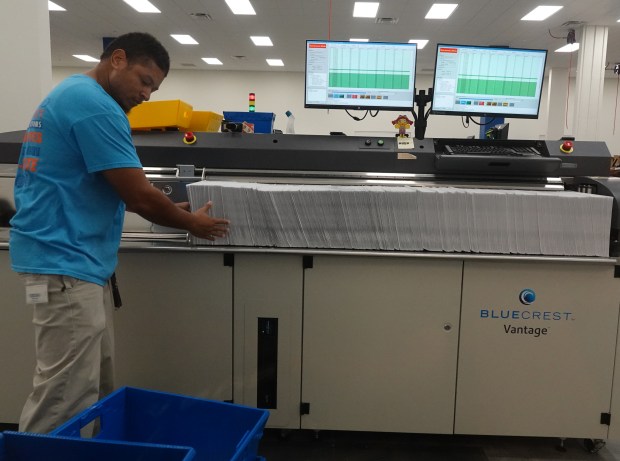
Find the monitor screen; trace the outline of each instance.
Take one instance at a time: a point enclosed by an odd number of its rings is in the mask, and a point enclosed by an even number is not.
[[[445,115],[457,115],[526,118],[538,118],[546,62],[547,50],[542,50],[438,44],[435,65],[433,97],[431,113]]]
[[[417,46],[415,43],[359,42],[308,40],[306,44],[305,88],[305,108],[329,108],[383,110],[413,110],[415,93],[415,71]]]

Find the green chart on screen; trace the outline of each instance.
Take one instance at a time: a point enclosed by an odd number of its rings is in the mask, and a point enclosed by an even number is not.
[[[457,93],[474,95],[493,96],[536,97],[538,76],[543,62],[540,58],[523,55],[489,54],[484,55],[463,53],[460,60],[457,82]]]
[[[396,90],[406,90],[410,88],[412,78],[411,71],[414,57],[411,52],[397,49],[383,50],[376,49],[370,50],[361,50],[335,49],[330,53],[329,86],[335,88],[375,89]]]
[[[463,93],[481,95],[521,96],[536,97],[536,92],[537,84],[535,79],[510,80],[498,79],[490,79],[486,78],[482,79],[474,77],[459,77],[457,83],[457,93]]]

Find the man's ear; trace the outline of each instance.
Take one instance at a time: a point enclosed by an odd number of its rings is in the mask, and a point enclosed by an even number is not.
[[[110,57],[110,61],[112,66],[114,69],[118,69],[123,67],[127,65],[127,60],[125,51],[122,49],[117,49],[112,52],[112,53]]]

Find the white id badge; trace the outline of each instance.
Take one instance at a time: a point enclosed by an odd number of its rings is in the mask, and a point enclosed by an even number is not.
[[[48,287],[47,282],[43,284],[30,285],[26,286],[26,304],[43,304],[48,303]]]

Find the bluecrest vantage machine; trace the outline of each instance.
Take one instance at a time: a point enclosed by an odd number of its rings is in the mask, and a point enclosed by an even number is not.
[[[184,145],[181,132],[135,133],[133,137],[150,182],[176,202],[186,199],[187,186],[202,180],[260,184],[332,185],[336,187],[388,187],[505,192],[528,194],[598,194],[614,200],[608,222],[608,252],[603,256],[585,256],[468,252],[264,247],[224,245],[194,245],[183,232],[155,227],[128,214],[117,274],[125,306],[116,314],[119,382],[256,405],[270,409],[269,427],[344,430],[569,437],[601,439],[617,435],[618,425],[610,415],[618,413],[620,384],[617,375],[618,303],[620,287],[617,276],[618,184],[609,174],[611,156],[603,142],[575,142],[571,153],[562,152],[563,141],[521,141],[504,145],[507,152],[495,153],[464,149],[465,140],[431,139],[416,141],[413,149],[400,151],[394,138],[219,133],[196,133],[197,143]],[[0,338],[3,369],[13,378],[0,397],[0,422],[16,422],[33,365],[23,359],[32,348],[29,313],[22,309],[6,308],[2,318],[13,327]],[[22,132],[0,134],[1,192],[11,198],[11,174],[15,171]],[[21,306],[22,294],[16,277],[8,268],[8,245],[5,234],[0,275],[7,306]],[[492,216],[488,207],[469,210],[472,218]],[[572,211],[570,206],[559,213],[570,231]]]

